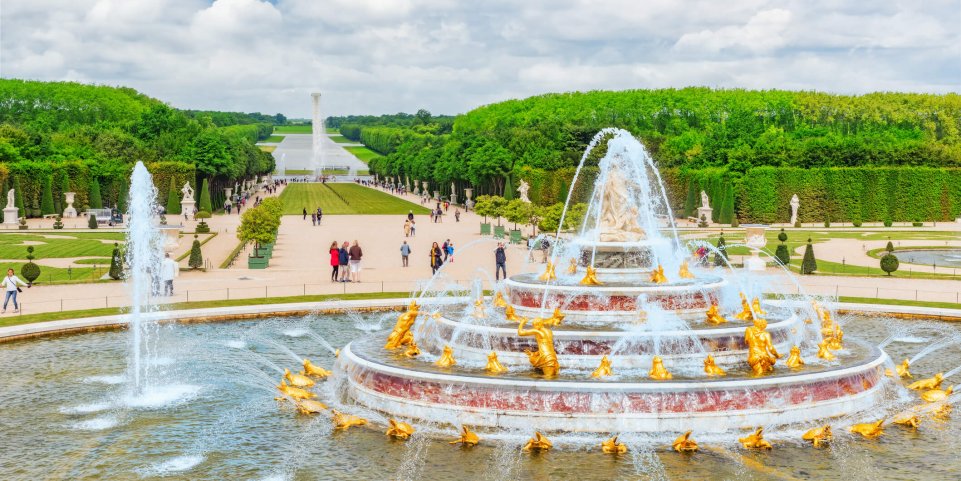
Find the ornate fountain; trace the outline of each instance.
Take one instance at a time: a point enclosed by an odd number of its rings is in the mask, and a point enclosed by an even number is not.
[[[844,337],[828,310],[811,303],[768,303],[756,298],[760,293],[728,271],[691,265],[688,249],[678,238],[666,196],[655,167],[643,146],[626,131],[604,130],[590,146],[607,145],[584,219],[575,236],[558,236],[545,272],[515,275],[496,287],[493,296],[459,304],[425,296],[414,302],[389,333],[374,333],[342,348],[336,367],[343,379],[346,398],[390,417],[483,428],[538,430],[548,432],[725,432],[752,426],[776,427],[868,411],[878,404],[892,378],[883,375],[891,360],[878,347]]]

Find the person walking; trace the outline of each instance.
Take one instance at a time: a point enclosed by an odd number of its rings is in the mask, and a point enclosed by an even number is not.
[[[340,282],[349,282],[349,270],[348,266],[349,262],[349,254],[348,249],[350,245],[348,241],[344,241],[338,253],[339,268]]]
[[[448,256],[447,260],[452,263],[454,262],[454,243],[448,240],[447,251]]]
[[[443,257],[443,261],[447,263],[448,253],[448,245],[450,241],[448,238],[447,240],[445,240],[441,247],[442,249]]]
[[[306,220],[307,214],[308,216],[308,212],[305,206],[303,209],[303,220]]]
[[[408,267],[408,258],[412,250],[405,240],[400,247],[400,251],[402,256],[402,267]]]
[[[358,241],[355,239],[353,246],[350,247],[349,252],[349,259],[350,273],[352,278],[352,282],[360,283],[359,274],[361,270],[361,261],[363,253]]]
[[[6,292],[3,307],[2,313],[5,313],[10,299],[13,299],[14,313],[19,312],[19,307],[17,297],[18,292],[22,292],[18,285],[30,287],[31,286],[24,282],[15,275],[14,269],[10,268],[3,280],[3,284]]]
[[[410,235],[411,237],[415,236],[416,232],[416,222],[412,220],[411,219],[410,226]]]
[[[455,209],[455,213],[454,214],[455,218],[455,222],[459,222],[460,220],[460,214],[459,209]]]
[[[170,254],[167,252],[161,266],[161,279],[164,284],[164,295],[169,296],[173,296],[174,294],[173,280],[179,275],[179,266],[174,260],[170,258]]]
[[[506,253],[503,242],[499,242],[495,251],[495,279],[500,281],[500,275],[502,271],[504,276],[505,281],[507,279],[506,270]]]
[[[411,233],[411,221],[409,220],[405,220],[404,227],[405,238],[406,237],[410,237]]]
[[[330,256],[329,261],[332,268],[331,275],[331,282],[338,282],[338,277],[339,257],[340,259],[339,250],[336,241],[334,241],[329,248],[329,254]]]
[[[312,225],[316,226],[317,222],[317,220],[316,213],[311,213],[312,223]]]
[[[411,209],[407,215],[407,219],[412,222],[414,221],[414,215]]]
[[[317,218],[317,225],[319,226],[321,223],[322,218],[323,214],[322,209],[319,207],[318,207],[316,212]]]
[[[430,262],[432,270],[432,274],[436,274],[438,270],[442,264],[442,255],[441,250],[437,243],[438,242],[433,242],[429,255],[430,257]]]
[[[231,214],[231,208],[232,206],[230,200],[226,200],[224,205],[224,209],[225,209],[227,215]]]

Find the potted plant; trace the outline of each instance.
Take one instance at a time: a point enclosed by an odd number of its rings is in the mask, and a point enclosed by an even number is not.
[[[268,210],[260,206],[246,210],[241,217],[241,223],[237,231],[238,240],[255,243],[252,255],[248,257],[248,268],[253,269],[265,269],[268,265],[268,258],[261,251],[261,245],[273,242],[275,238],[275,230],[279,223],[279,219]]]
[[[482,195],[477,197],[474,206],[474,212],[484,217],[483,221],[480,225],[480,235],[491,235],[491,225],[488,221],[487,217],[493,215],[493,203],[491,200],[491,196],[487,195]]]
[[[505,198],[497,196],[492,196],[491,199],[492,204],[491,211],[491,215],[496,218],[497,224],[494,228],[494,236],[497,238],[502,238],[505,234],[505,227],[501,223],[501,219],[504,215],[508,201]]]
[[[521,230],[516,227],[518,223],[525,223],[530,221],[532,208],[531,204],[519,199],[515,199],[506,203],[503,209],[503,215],[509,222],[513,223],[513,227],[510,231],[510,241],[514,244],[520,242],[522,235]]]

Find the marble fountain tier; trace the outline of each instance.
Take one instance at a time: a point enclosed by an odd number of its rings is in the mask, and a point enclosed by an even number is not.
[[[846,338],[824,309],[798,310],[741,298],[740,310],[724,309],[737,303],[723,297],[737,291],[719,270],[689,269],[676,235],[662,236],[657,209],[666,205],[666,196],[649,175],[652,165],[639,143],[626,133],[614,132],[608,144],[580,234],[554,247],[553,256],[544,273],[514,275],[497,287],[495,296],[457,305],[410,306],[391,332],[370,334],[343,347],[336,366],[345,376],[345,395],[355,402],[394,418],[489,429],[535,429],[550,432],[726,432],[753,426],[777,427],[869,411],[880,403],[890,379],[883,374],[891,359],[879,348]]]

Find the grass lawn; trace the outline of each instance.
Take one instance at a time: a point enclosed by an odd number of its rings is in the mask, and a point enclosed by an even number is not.
[[[355,142],[343,136],[338,134],[339,135],[332,135],[328,137],[334,142],[343,144],[354,143],[356,143]]]
[[[365,163],[369,163],[369,161],[375,158],[381,157],[381,155],[369,149],[365,146],[348,146],[343,148]]]
[[[326,133],[331,134],[339,134],[339,128],[329,127],[326,128]]]
[[[278,143],[284,140],[284,136],[282,135],[271,135],[266,139],[259,142],[270,143]]]
[[[96,281],[109,271],[109,259],[106,264],[100,263],[96,269],[93,267],[59,268],[42,265],[42,259],[34,261],[39,265],[42,274],[33,282],[40,285],[52,283],[75,283]],[[0,264],[0,268],[5,273],[8,268],[13,268],[17,276],[22,278],[21,269],[25,262],[19,262],[17,263],[4,263]]]
[[[87,265],[96,265],[100,266],[107,265],[109,266],[112,261],[112,258],[88,258],[86,259],[79,259],[74,261],[74,264]]]
[[[86,232],[84,233],[46,233],[42,234],[38,233],[6,233],[0,234],[0,259],[26,259],[27,252],[25,242],[32,244],[34,248],[34,255],[38,262],[44,258],[91,257],[111,257],[114,242],[123,241],[125,234],[120,232],[106,232],[102,233]],[[100,242],[105,240],[110,242]]]
[[[357,176],[365,176],[370,175],[370,171],[368,170],[357,170],[356,173]]]
[[[269,153],[271,153],[276,150],[277,146],[275,145],[260,145],[256,146],[258,147],[263,151]]]
[[[323,170],[323,173],[327,175],[346,175],[350,172],[349,171],[345,169],[335,169],[329,168]]]
[[[273,134],[307,134],[312,133],[312,126],[305,124],[301,124],[299,125],[293,125],[275,126],[274,129]]]
[[[304,207],[311,211],[320,206],[325,214],[405,214],[412,209],[415,214],[425,214],[430,213],[428,209],[374,189],[350,183],[292,183],[285,188],[280,197],[284,204],[284,214],[291,215],[301,215]]]
[[[284,171],[284,175],[311,175],[313,174],[313,170],[294,170],[288,169]]]

